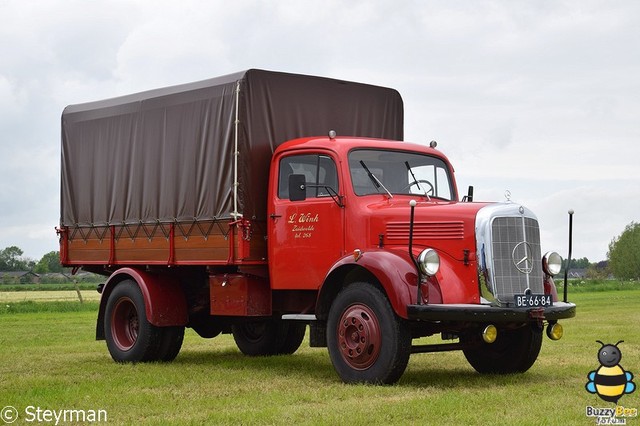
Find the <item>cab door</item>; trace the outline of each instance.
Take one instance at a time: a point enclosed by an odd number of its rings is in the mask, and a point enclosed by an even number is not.
[[[271,284],[272,289],[318,289],[329,269],[344,254],[344,211],[339,195],[341,190],[338,169],[334,160],[330,155],[318,153],[306,153],[294,155],[286,155],[275,160],[278,168],[277,184],[272,184],[270,190],[268,249]],[[298,194],[292,197],[289,192],[289,182],[292,175],[300,182],[305,182],[302,197]]]

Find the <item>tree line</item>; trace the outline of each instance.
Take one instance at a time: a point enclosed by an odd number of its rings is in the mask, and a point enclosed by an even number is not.
[[[586,270],[586,278],[605,278],[611,275],[618,279],[625,280],[640,280],[640,223],[631,222],[620,235],[611,240],[608,248],[607,261],[592,263],[585,257],[571,260],[570,270],[582,269]],[[0,271],[31,271],[38,274],[51,273],[61,273],[66,271],[60,263],[60,256],[58,251],[52,251],[46,254],[38,261],[23,257],[24,252],[18,246],[10,246],[0,251]]]
[[[609,267],[614,276],[619,279],[626,280],[636,280],[640,279],[640,223],[631,222],[619,236],[613,239],[609,245],[609,250],[607,254],[609,261]]]
[[[63,273],[65,270],[60,263],[60,256],[58,251],[52,251],[46,254],[40,259],[36,261],[32,259],[23,257],[24,253],[23,250],[16,246],[11,246],[0,250],[0,271],[8,272],[15,271],[30,271],[38,274],[51,273]]]

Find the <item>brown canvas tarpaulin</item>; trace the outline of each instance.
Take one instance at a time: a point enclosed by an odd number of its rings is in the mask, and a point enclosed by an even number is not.
[[[403,108],[401,96],[393,89],[317,77],[258,70],[249,70],[217,78],[101,101],[69,106],[62,113],[62,150],[61,225],[70,227],[221,219],[234,217],[234,205],[245,218],[263,220],[266,215],[268,170],[271,154],[280,143],[297,137],[326,135],[331,128],[343,136],[364,136],[403,140]],[[234,201],[234,158],[237,137],[238,158],[238,196]]]

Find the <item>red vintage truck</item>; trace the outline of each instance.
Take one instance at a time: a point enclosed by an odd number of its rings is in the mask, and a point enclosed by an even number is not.
[[[186,326],[205,338],[231,332],[241,352],[251,356],[295,353],[303,341],[308,324],[310,346],[327,348],[336,371],[344,382],[394,383],[402,376],[412,352],[462,350],[472,367],[482,373],[511,373],[528,371],[538,356],[545,324],[549,338],[559,339],[563,332],[558,320],[575,316],[576,304],[558,298],[552,276],[558,273],[563,259],[553,251],[542,256],[538,222],[532,211],[517,203],[473,202],[472,189],[462,199],[456,186],[453,167],[433,142],[429,146],[403,142],[403,101],[394,89],[331,79],[254,69],[205,81],[67,107],[62,114],[61,218],[58,229],[62,264],[105,275],[97,323],[97,339],[105,339],[112,358],[118,362],[171,361],[179,354]],[[441,335],[439,343],[411,345],[414,338]]]

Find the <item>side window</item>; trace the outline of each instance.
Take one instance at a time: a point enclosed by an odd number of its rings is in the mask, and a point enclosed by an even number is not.
[[[279,170],[278,197],[282,199],[289,199],[289,192],[288,188],[289,176],[293,174],[304,175],[307,184],[306,193],[307,198],[330,196],[330,189],[337,193],[339,188],[336,165],[330,157],[321,155],[300,155],[285,157],[280,160]]]

